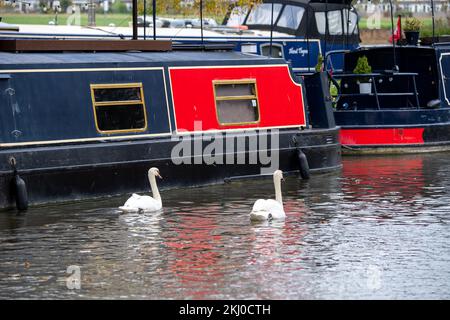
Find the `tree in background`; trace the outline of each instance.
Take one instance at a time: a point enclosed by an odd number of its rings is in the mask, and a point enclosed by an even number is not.
[[[185,1],[175,0],[157,0],[156,3],[158,15],[172,15],[195,16],[199,16],[200,0]],[[262,0],[203,0],[203,8],[205,16],[218,17],[224,17],[230,7],[238,6],[239,7],[251,6],[262,2]],[[138,0],[138,10],[139,14],[144,14],[144,0]],[[152,11],[152,0],[146,0],[147,14],[150,15]]]
[[[124,2],[120,0],[116,0],[112,5],[111,8],[111,12],[114,13],[128,13],[127,7],[125,3]],[[150,1],[152,0],[147,0],[147,2]]]
[[[60,0],[60,4],[62,12],[66,12],[67,8],[72,5],[72,1],[70,0]]]

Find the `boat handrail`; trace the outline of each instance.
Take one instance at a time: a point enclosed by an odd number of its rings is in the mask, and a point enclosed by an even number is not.
[[[372,77],[391,76],[418,76],[418,73],[410,72],[392,72],[391,70],[387,70],[390,72],[380,72],[363,74],[345,73],[343,73],[333,74],[334,77],[341,77],[339,78],[346,77],[369,77],[374,76]]]
[[[327,52],[326,53],[324,59],[324,70],[328,72],[332,71],[330,70],[328,70],[327,66],[328,66],[330,62],[331,65],[331,56],[334,55],[342,54],[343,55],[348,53],[352,51],[350,50],[344,49],[342,50],[331,50]],[[340,69],[333,69],[333,73],[336,72],[342,73],[341,72],[344,70]]]
[[[380,96],[414,96],[417,109],[420,109],[420,105],[417,88],[416,81],[416,77],[419,73],[407,72],[390,71],[385,73],[376,73],[358,74],[350,73],[334,74],[333,77],[338,78],[370,78],[373,84],[374,92],[372,93],[344,93],[346,94],[339,93],[338,97],[345,97],[368,96],[373,96],[376,101],[377,109],[381,110],[379,99]],[[392,77],[395,76],[406,76],[411,77],[413,85],[413,92],[390,92],[388,93],[378,92],[377,87],[377,83],[375,80],[376,77]],[[340,89],[337,90],[340,92]]]

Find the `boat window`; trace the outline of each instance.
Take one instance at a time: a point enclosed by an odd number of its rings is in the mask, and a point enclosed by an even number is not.
[[[335,10],[327,12],[328,22],[328,31],[330,35],[341,35],[342,33],[342,18],[341,11],[339,10]]]
[[[342,16],[340,10],[335,10],[327,12],[328,28],[328,34],[333,35],[343,35],[342,24]],[[326,25],[325,12],[315,12],[315,16],[317,28],[320,34],[326,34]],[[350,13],[350,20],[354,18],[355,20],[354,25],[352,25],[354,29],[356,25],[356,14],[353,18],[353,13]]]
[[[102,133],[131,132],[144,131],[147,127],[147,123],[142,83],[134,83],[132,84],[95,84],[91,85],[91,94],[93,103],[96,126],[98,131]]]
[[[246,7],[235,7],[231,12],[227,22],[227,26],[231,27],[235,27],[240,26],[242,25],[248,12],[248,8]]]
[[[270,56],[274,58],[282,58],[284,57],[283,52],[283,46],[279,44],[272,44],[272,49],[270,48],[271,46],[270,44],[265,44],[261,45],[261,55],[266,56]]]
[[[357,14],[354,12],[347,9],[345,9],[343,10],[344,20],[344,34],[355,34],[355,31],[357,31]],[[347,27],[348,25],[348,29]]]
[[[120,101],[141,100],[140,87],[131,87],[129,88],[96,88],[94,91],[94,97],[96,102],[103,102]]]
[[[252,8],[246,22],[247,25],[269,25],[269,27],[271,23],[272,3],[265,3],[256,6]],[[276,21],[282,7],[282,4],[274,4],[273,15],[273,22]]]
[[[237,80],[215,81],[213,82],[215,94],[216,106],[218,122],[222,125],[240,125],[253,123],[257,123],[259,120],[259,111],[258,98],[256,86],[256,80],[250,79],[252,80]]]
[[[295,30],[298,29],[304,13],[305,9],[302,7],[298,6],[286,5],[283,10],[279,19],[277,23],[277,26],[282,27],[293,29]]]
[[[326,27],[325,12],[315,12],[315,18],[318,31],[321,34],[325,34],[326,30]]]

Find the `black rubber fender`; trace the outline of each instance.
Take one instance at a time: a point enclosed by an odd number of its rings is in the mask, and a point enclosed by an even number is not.
[[[310,179],[310,170],[308,160],[305,154],[299,149],[297,149],[297,154],[298,158],[300,175],[303,180],[307,180]]]
[[[22,211],[26,211],[28,208],[28,198],[27,187],[25,181],[16,173],[13,178],[12,183],[12,187],[16,204],[17,210]]]

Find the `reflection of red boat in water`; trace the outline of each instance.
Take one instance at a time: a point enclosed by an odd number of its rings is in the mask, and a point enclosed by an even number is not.
[[[183,294],[187,297],[195,299],[203,299],[220,295],[218,289],[232,283],[236,280],[233,276],[237,270],[249,269],[253,279],[265,279],[269,277],[265,270],[281,263],[292,263],[301,256],[301,249],[299,245],[303,240],[299,235],[307,231],[299,231],[299,223],[308,209],[302,201],[287,200],[284,207],[291,213],[286,221],[276,222],[269,224],[261,223],[252,225],[250,229],[243,228],[244,225],[248,227],[248,216],[242,212],[243,208],[236,204],[236,222],[232,224],[224,224],[229,218],[222,220],[223,205],[217,205],[210,203],[201,214],[190,212],[190,209],[180,211],[164,223],[170,224],[163,227],[172,231],[163,234],[164,242],[164,269],[176,283],[176,287],[186,290]],[[280,247],[289,250],[289,259],[284,251],[280,251]],[[238,243],[241,249],[235,248]]]
[[[424,156],[419,155],[415,156],[402,156],[400,160],[399,157],[368,157],[360,158],[348,157],[344,159],[343,175],[346,179],[342,187],[346,193],[352,193],[353,198],[364,200],[369,200],[374,198],[379,199],[386,196],[391,196],[398,197],[402,200],[410,199],[421,193],[425,185],[425,179],[423,174],[424,162]]]
[[[215,266],[220,263],[221,258],[217,248],[222,241],[221,235],[212,235],[217,228],[217,223],[214,218],[194,216],[182,213],[177,218],[174,237],[166,239],[165,244],[167,249],[168,269],[173,275],[177,277],[181,285],[190,289],[193,298],[197,299],[201,299],[215,293],[215,284],[222,281],[224,275]],[[192,290],[192,283],[199,283],[198,290]]]

